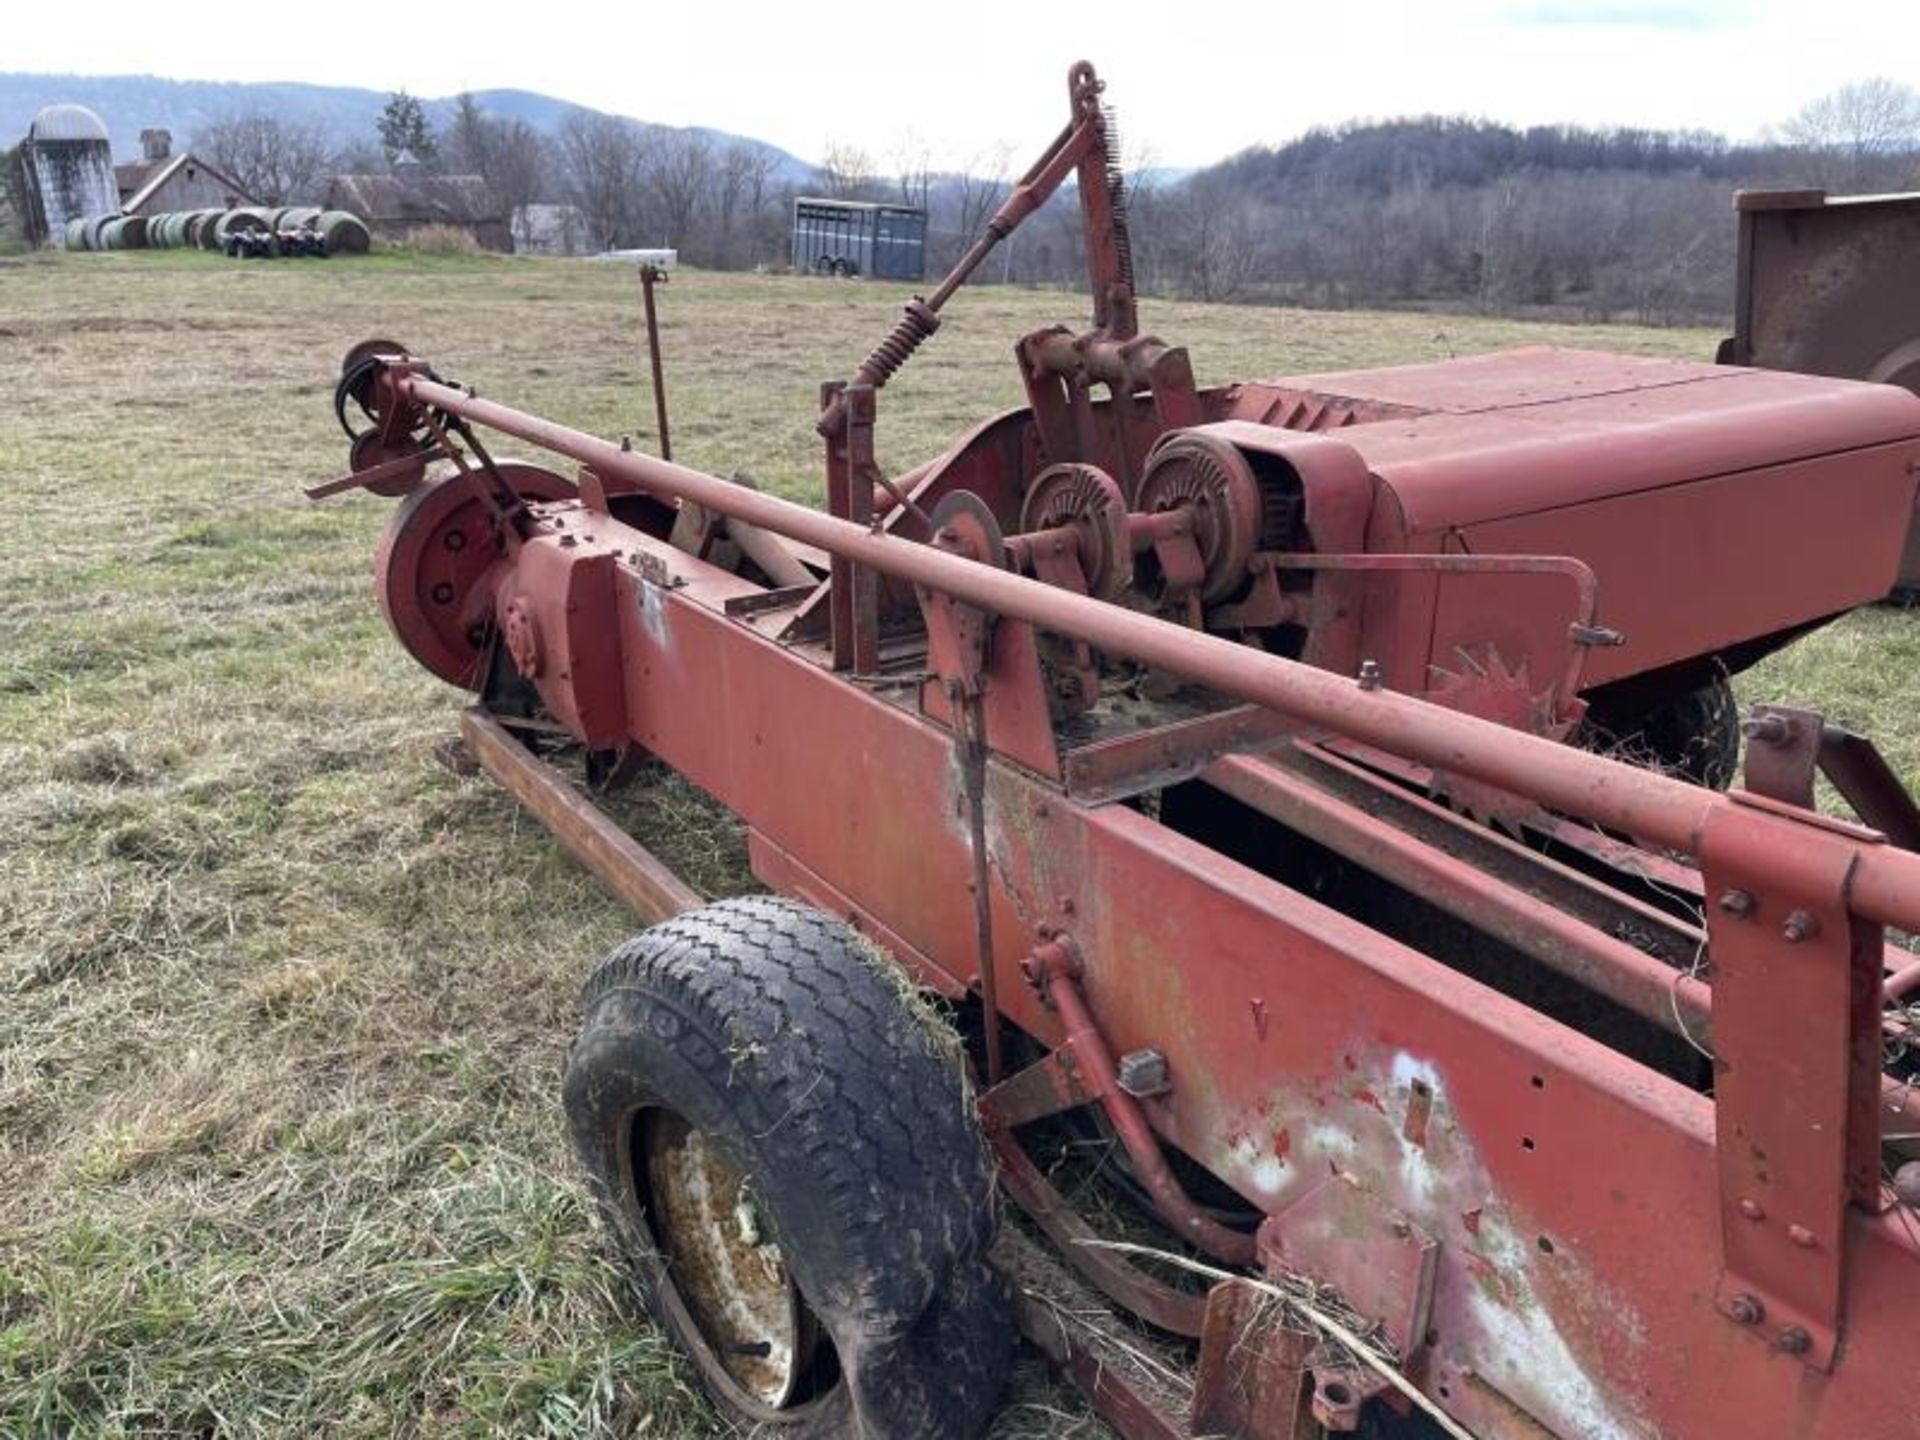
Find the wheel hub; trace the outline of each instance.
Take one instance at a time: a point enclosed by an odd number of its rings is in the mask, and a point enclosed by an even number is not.
[[[645,1126],[645,1166],[654,1236],[669,1263],[671,1278],[695,1324],[724,1371],[756,1401],[775,1409],[792,1401],[809,1367],[811,1321],[747,1179],[698,1131],[673,1112],[654,1111]]]

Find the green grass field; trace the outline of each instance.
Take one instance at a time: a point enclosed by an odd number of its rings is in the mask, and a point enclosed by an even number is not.
[[[506,260],[241,263],[171,252],[0,261],[0,882],[0,1434],[708,1434],[715,1425],[606,1262],[564,1142],[556,1091],[580,982],[631,922],[490,784],[453,778],[430,759],[461,704],[391,643],[370,592],[370,560],[388,504],[359,495],[312,507],[298,490],[345,468],[329,398],[338,355],[358,338],[391,335],[488,394],[590,430],[650,443],[636,280],[627,266]],[[819,380],[846,373],[890,323],[904,294],[882,286],[683,272],[663,295],[677,458],[813,500],[821,464],[811,422]],[[1553,342],[1703,358],[1713,334],[1151,304],[1150,328],[1191,345],[1201,382]],[[901,469],[1018,395],[1010,342],[1025,329],[1084,313],[1073,295],[988,290],[956,301],[947,326],[884,396],[882,460]],[[1742,682],[1742,700],[1799,697],[1881,737],[1904,774],[1920,774],[1920,618],[1876,609],[1804,642]],[[671,785],[638,796],[630,818],[706,891],[748,886],[737,838]],[[1096,1434],[1084,1412],[1028,1362],[998,1435]]]

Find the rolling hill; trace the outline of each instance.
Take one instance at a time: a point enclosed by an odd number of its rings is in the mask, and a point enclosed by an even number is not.
[[[195,131],[217,120],[245,111],[262,110],[286,118],[320,124],[341,143],[372,141],[376,120],[388,98],[384,91],[289,82],[245,83],[166,79],[154,76],[88,76],[0,72],[0,149],[23,137],[34,115],[45,105],[62,102],[81,103],[96,112],[108,127],[116,160],[138,157],[140,130],[156,126],[171,130],[177,147],[189,144]],[[514,89],[475,91],[482,109],[500,117],[521,120],[551,136],[570,116],[590,108],[541,93]],[[800,182],[814,174],[812,164],[764,142],[702,127],[688,127],[721,143],[741,139],[775,153],[779,180]],[[443,124],[454,108],[455,96],[422,100],[434,124]]]

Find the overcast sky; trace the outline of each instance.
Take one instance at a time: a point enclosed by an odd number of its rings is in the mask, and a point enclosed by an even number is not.
[[[1315,4],[1104,4],[803,0],[767,5],[714,0],[594,5],[571,0],[405,0],[389,4],[221,4],[155,8],[150,0],[92,0],[78,8],[19,0],[0,33],[0,69],[226,80],[294,80],[438,94],[517,86],[662,123],[707,125],[768,140],[811,160],[836,140],[857,141],[884,162],[908,130],[949,164],[1005,141],[1025,160],[1063,121],[1066,65],[1084,55],[1106,76],[1131,152],[1144,147],[1159,165],[1201,165],[1252,144],[1282,141],[1317,123],[1425,112],[1464,113],[1506,121],[1704,127],[1745,139],[1837,84],[1879,72],[1920,85],[1920,0],[1331,0]]]

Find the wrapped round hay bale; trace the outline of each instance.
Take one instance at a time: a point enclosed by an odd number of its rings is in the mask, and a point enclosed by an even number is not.
[[[73,251],[83,250],[85,246],[85,232],[87,221],[82,217],[75,217],[68,220],[64,229],[63,244],[65,249]]]
[[[150,222],[146,216],[125,216],[119,223],[117,234],[118,248],[131,250],[146,249],[149,245],[148,231]]]
[[[161,214],[147,217],[146,246],[150,249],[162,249],[169,248],[166,237],[167,223],[171,218],[171,214]]]
[[[193,244],[199,248],[210,250],[220,250],[220,243],[217,231],[219,222],[225,212],[213,209],[197,212],[190,226]]]
[[[117,250],[123,248],[120,233],[125,221],[121,217],[115,217],[107,222],[100,230],[100,248],[109,251]]]
[[[280,230],[309,230],[314,229],[323,212],[319,207],[307,206],[292,206],[283,211],[276,227]]]
[[[348,211],[327,211],[318,216],[315,226],[320,235],[325,253],[330,256],[341,254],[365,254],[371,249],[371,235],[363,221]]]
[[[84,239],[84,248],[90,251],[100,251],[106,248],[103,238],[104,229],[117,217],[109,215],[102,215],[87,218]]]
[[[215,248],[222,248],[229,236],[239,233],[270,230],[266,212],[252,208],[242,208],[223,212],[215,223]]]
[[[170,212],[160,218],[158,226],[158,248],[179,248],[183,242],[183,231],[185,216],[178,212]],[[149,226],[149,245],[155,244],[155,227]]]

